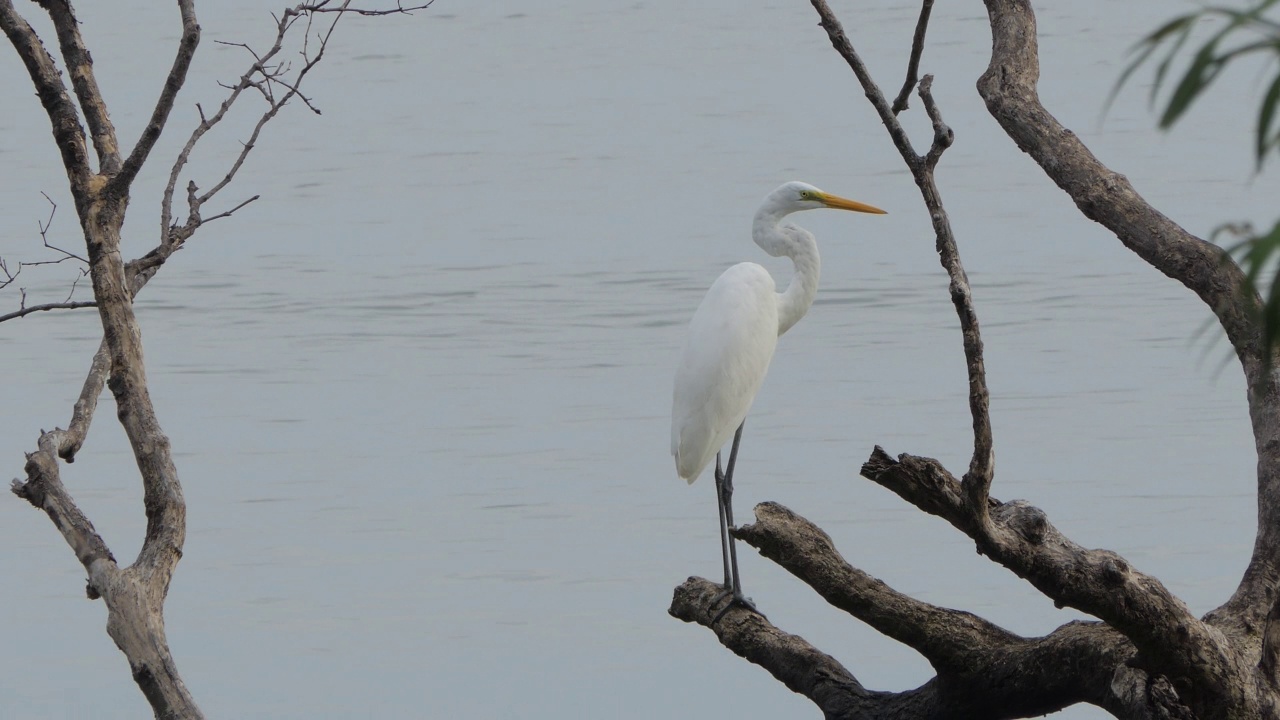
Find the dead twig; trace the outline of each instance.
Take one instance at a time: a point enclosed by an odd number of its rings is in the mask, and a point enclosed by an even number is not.
[[[79,301],[71,302],[52,303],[47,303],[39,305],[25,306],[16,311],[2,315],[0,315],[0,322],[4,322],[10,320],[20,318],[33,313],[63,309],[75,309],[91,307],[97,307],[97,303],[93,301]]]
[[[905,81],[892,105],[892,111],[895,116],[908,107],[908,102],[911,91],[915,88],[918,82],[918,73],[920,60],[924,49],[925,37],[934,0],[923,0],[920,14],[914,34],[911,52]]]

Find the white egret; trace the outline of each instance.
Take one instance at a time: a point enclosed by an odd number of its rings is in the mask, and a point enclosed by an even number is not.
[[[732,594],[732,602],[745,603],[737,568],[735,548],[729,530],[734,527],[731,504],[734,469],[744,421],[769,367],[779,337],[805,316],[816,295],[821,263],[814,235],[783,219],[795,211],[829,208],[884,215],[879,208],[826,193],[802,182],[787,182],[768,195],[754,217],[752,235],[756,244],[772,257],[788,256],[794,264],[794,274],[785,292],[777,293],[775,281],[764,267],[747,261],[730,267],[714,282],[692,318],[683,355],[674,379],[671,449],[679,476],[692,484],[714,456],[726,593]],[[725,471],[721,470],[720,451],[732,434],[733,441]]]

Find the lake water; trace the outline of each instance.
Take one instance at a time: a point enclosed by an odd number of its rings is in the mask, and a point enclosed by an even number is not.
[[[793,178],[888,209],[888,217],[809,212],[799,220],[820,238],[824,281],[812,313],[785,338],[747,426],[735,501],[744,522],[757,501],[778,500],[827,529],[849,561],[919,599],[976,612],[1018,633],[1041,634],[1074,617],[974,552],[971,541],[857,475],[872,446],[938,457],[959,473],[971,451],[961,342],[915,186],[807,2],[548,1],[531,4],[438,1],[433,10],[398,20],[346,22],[308,91],[324,115],[293,106],[269,131],[222,206],[260,192],[260,201],[203,229],[138,299],[154,400],[175,451],[190,508],[187,548],[167,601],[168,634],[183,677],[210,717],[445,717],[478,718],[816,717],[814,706],[722,648],[708,631],[667,617],[671,590],[689,575],[719,575],[712,483],[682,484],[668,455],[671,378],[686,324],[706,287],[731,262],[768,259],[749,240],[749,219],[763,194]],[[996,497],[1030,499],[1079,544],[1117,550],[1204,613],[1229,596],[1247,560],[1254,530],[1253,451],[1240,376],[1214,332],[1195,339],[1208,311],[1085,219],[999,131],[972,88],[991,45],[982,5],[940,3],[924,65],[957,140],[938,171],[984,326],[997,454]],[[1155,134],[1140,82],[1103,119],[1102,104],[1135,39],[1186,5],[1091,0],[1041,12],[1044,102],[1156,205],[1198,234],[1228,219],[1272,221],[1278,176],[1251,177],[1252,99],[1262,91],[1258,73],[1236,71],[1170,136]],[[5,717],[143,718],[149,712],[105,630],[102,604],[83,599],[83,571],[46,518],[15,499],[0,502],[1,705]],[[40,428],[65,424],[100,332],[93,311],[36,316],[0,327],[5,372],[0,452],[15,477]],[[13,53],[0,53],[0,256],[37,260],[45,190],[61,204],[50,238],[74,247],[77,230],[46,122]],[[932,676],[923,659],[821,603],[807,588],[748,549],[740,561],[747,591],[778,626],[809,638],[876,690],[910,689]],[[245,63],[244,52],[214,40],[266,42],[271,22],[259,4],[245,0],[203,9],[204,42],[178,110],[134,197],[124,246],[131,257],[155,244],[159,188],[201,102],[210,109]],[[121,138],[136,138],[167,67],[179,27],[175,12],[138,1],[80,12]],[[120,559],[132,559],[142,541],[141,489],[107,395],[83,452],[63,478]],[[840,2],[836,8],[873,71],[892,92],[900,85],[915,8]],[[195,181],[209,187],[242,135],[222,134],[193,163]],[[72,268],[29,269],[31,301],[62,300]],[[920,144],[929,137],[917,101],[907,117]],[[1103,718],[1095,708],[1072,708],[1057,718]]]

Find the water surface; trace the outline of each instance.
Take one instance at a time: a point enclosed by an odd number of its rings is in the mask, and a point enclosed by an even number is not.
[[[849,561],[920,599],[976,612],[1018,633],[1041,634],[1074,617],[975,553],[965,538],[856,475],[872,446],[938,457],[957,471],[967,463],[969,422],[959,335],[916,189],[807,3],[549,2],[536,7],[439,1],[433,10],[398,22],[350,22],[310,91],[323,116],[295,108],[272,127],[225,203],[260,193],[263,200],[204,229],[138,299],[153,394],[183,477],[190,510],[188,544],[167,605],[169,638],[186,681],[211,717],[691,717],[719,711],[742,717],[816,717],[811,705],[665,611],[673,588],[691,573],[714,577],[719,567],[711,483],[681,484],[667,454],[671,377],[687,321],[705,289],[729,263],[751,258],[787,275],[748,241],[749,218],[761,196],[783,180],[800,179],[889,209],[887,218],[811,212],[800,220],[820,237],[824,284],[811,314],[786,337],[752,413],[740,460],[739,514],[762,500],[780,501],[826,528]],[[1031,499],[1081,545],[1117,549],[1203,613],[1230,595],[1252,545],[1254,461],[1241,381],[1221,340],[1193,338],[1207,311],[1085,219],[999,131],[972,89],[990,46],[980,3],[938,7],[924,64],[958,140],[938,171],[984,326],[997,449],[996,497]],[[1247,103],[1259,91],[1247,73],[1231,78],[1171,136],[1156,135],[1139,87],[1101,121],[1101,106],[1133,40],[1177,9],[1095,1],[1056,6],[1041,13],[1044,102],[1153,202],[1197,233],[1228,219],[1270,220],[1277,181],[1249,176],[1249,117],[1217,109]],[[137,718],[149,712],[105,632],[102,605],[83,600],[83,573],[47,519],[13,499],[0,503],[0,598],[11,619],[0,626],[0,703],[7,717]],[[16,476],[41,427],[65,424],[99,334],[93,313],[38,316],[0,328],[6,372],[0,451]],[[62,204],[53,235],[74,244],[75,227],[46,123],[13,55],[0,54],[0,165],[0,255],[35,258],[43,189]],[[932,676],[922,659],[833,610],[782,571],[749,552],[742,560],[747,590],[780,628],[807,636],[877,690],[910,689]],[[123,138],[140,131],[179,29],[173,14],[139,3],[114,16],[86,6],[82,20]],[[63,477],[120,559],[136,554],[143,525],[138,481],[107,397],[80,458]],[[265,40],[270,21],[254,2],[204,9],[202,51],[156,159],[173,157],[202,102],[210,108],[245,57],[213,40]],[[897,90],[915,10],[836,6],[876,75]],[[156,162],[138,182],[125,249],[135,255],[155,244],[157,196],[168,168]],[[229,134],[193,162],[204,185],[241,136]],[[34,297],[60,300],[71,272],[55,269],[30,286]],[[1102,718],[1099,710],[1074,708],[1058,718]],[[927,128],[914,107],[908,117],[922,144]]]

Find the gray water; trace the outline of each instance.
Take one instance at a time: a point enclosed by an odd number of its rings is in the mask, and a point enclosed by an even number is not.
[[[938,457],[959,472],[971,449],[960,339],[918,194],[852,77],[803,2],[470,3],[441,0],[412,19],[347,22],[309,91],[323,116],[294,107],[273,126],[224,203],[261,193],[264,199],[203,229],[139,298],[152,391],[184,480],[190,521],[186,552],[167,601],[168,634],[184,678],[210,717],[683,718],[719,711],[737,717],[817,717],[812,705],[721,647],[709,632],[666,616],[671,590],[689,575],[720,572],[711,483],[680,483],[668,455],[670,383],[685,325],[705,289],[727,264],[764,255],[749,242],[749,217],[763,194],[794,178],[889,209],[887,218],[809,212],[800,221],[820,238],[825,264],[818,304],[785,339],[751,415],[740,463],[738,511],[775,499],[825,527],[849,561],[922,600],[974,611],[1020,634],[1042,634],[1075,617],[974,553],[970,541],[856,475],[872,446]],[[1229,596],[1246,562],[1254,530],[1252,447],[1241,380],[1215,333],[1195,339],[1207,310],[1080,215],[995,126],[972,89],[990,46],[981,3],[940,3],[924,65],[957,138],[938,174],[984,322],[997,452],[996,497],[1031,499],[1080,544],[1117,550],[1203,613]],[[1230,218],[1271,221],[1278,181],[1250,176],[1251,106],[1261,76],[1237,71],[1170,136],[1155,134],[1140,83],[1103,119],[1102,104],[1134,40],[1184,5],[1093,0],[1041,12],[1044,102],[1157,206],[1199,234]],[[45,517],[15,499],[0,500],[0,706],[5,717],[142,718],[150,713],[107,635],[102,604],[83,599],[83,570]],[[96,315],[85,311],[35,316],[0,328],[4,375],[0,454],[16,477],[40,427],[64,425],[99,335]],[[61,204],[50,238],[74,246],[77,230],[46,122],[13,53],[0,53],[0,256],[37,260],[43,189]],[[780,628],[806,636],[877,690],[910,689],[932,676],[923,659],[828,607],[786,573],[748,551],[742,562],[747,591]],[[142,2],[80,11],[121,138],[137,137],[180,29],[173,10]],[[162,180],[201,103],[211,108],[246,58],[213,40],[266,41],[270,18],[248,0],[203,9],[204,44],[172,123],[134,195],[125,249],[131,257],[154,245]],[[108,395],[67,484],[122,561],[138,552],[143,525],[140,488]],[[837,10],[881,83],[896,91],[915,14],[909,4],[838,3]],[[222,134],[193,162],[196,181],[209,186],[243,134]],[[62,300],[72,268],[31,271],[32,301]],[[927,126],[914,106],[907,119],[922,144]],[[1075,707],[1058,718],[1098,718],[1100,711]]]

